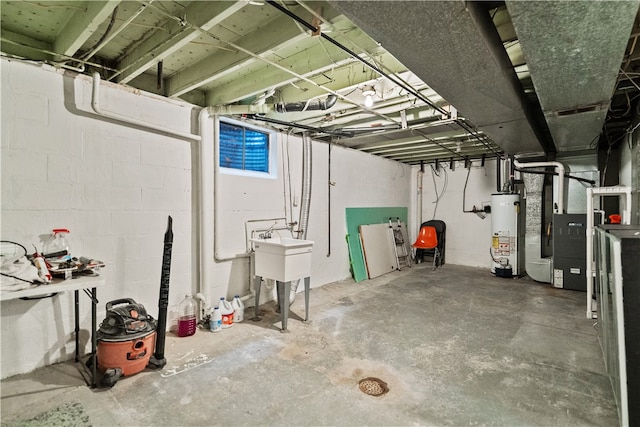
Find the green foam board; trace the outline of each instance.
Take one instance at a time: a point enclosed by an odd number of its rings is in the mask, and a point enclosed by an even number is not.
[[[349,251],[352,275],[356,282],[368,279],[358,228],[360,225],[371,224],[387,223],[390,218],[400,218],[400,221],[407,223],[407,217],[408,207],[366,207],[362,208],[345,208],[347,231],[346,237]]]

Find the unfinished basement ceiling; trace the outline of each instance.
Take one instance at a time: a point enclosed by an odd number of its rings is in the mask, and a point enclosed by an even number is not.
[[[622,139],[631,126],[631,106],[640,92],[640,55],[636,49],[638,1],[602,2],[580,1],[529,2],[391,1],[149,1],[29,1],[1,1],[1,49],[3,56],[44,62],[87,75],[97,71],[105,80],[203,106],[234,106],[235,117],[288,132],[312,132],[313,137],[410,164],[440,160],[468,160],[505,155],[546,155],[596,149],[598,139],[608,144]],[[367,94],[373,104],[367,107]]]

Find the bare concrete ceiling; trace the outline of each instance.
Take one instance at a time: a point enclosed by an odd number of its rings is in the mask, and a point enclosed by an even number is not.
[[[54,64],[71,72],[90,73],[97,71],[106,80],[199,105],[235,105],[236,116],[291,132],[311,131],[315,137],[410,164],[452,159],[463,160],[508,154],[553,156],[557,152],[594,150],[599,141],[614,142],[629,129],[631,104],[639,94],[640,56],[636,47],[638,1],[465,2],[453,1],[151,1],[29,1],[1,1],[1,51],[4,56]],[[365,106],[365,94],[372,93],[373,106]]]

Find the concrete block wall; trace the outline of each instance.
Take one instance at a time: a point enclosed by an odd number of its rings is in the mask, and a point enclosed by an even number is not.
[[[174,217],[174,241],[171,272],[170,304],[177,304],[184,295],[200,291],[198,265],[199,230],[198,193],[199,161],[197,143],[96,117],[91,110],[91,79],[46,67],[2,58],[0,62],[0,82],[2,109],[0,175],[2,209],[0,239],[18,241],[31,250],[34,244],[42,249],[42,236],[59,227],[70,228],[69,240],[73,254],[100,259],[108,264],[102,273],[107,285],[98,290],[98,323],[104,318],[104,303],[118,298],[131,297],[143,304],[156,317],[163,241],[168,215]],[[338,146],[332,147],[331,227],[328,214],[328,144],[314,142],[311,215],[307,238],[316,241],[313,257],[312,287],[349,277],[349,261],[345,238],[345,207],[411,206],[411,167]],[[73,358],[73,293],[37,301],[9,300],[1,303],[1,378]],[[278,178],[269,184],[237,176],[220,178],[225,190],[220,201],[224,229],[234,230],[231,236],[223,236],[221,246],[224,252],[241,253],[245,243],[244,227],[247,220],[283,215],[297,221],[301,191],[301,147],[298,138],[279,137]],[[101,108],[183,132],[197,130],[197,111],[192,105],[153,96],[104,82],[101,86]],[[231,296],[248,292],[249,258],[240,258],[214,265],[214,283],[205,284],[202,290],[212,297]],[[81,292],[81,342],[86,352],[89,347],[90,303]],[[285,210],[290,180],[296,206]]]
[[[68,237],[73,255],[100,259],[108,265],[102,272],[108,286],[98,290],[99,310],[103,314],[105,302],[124,296],[134,298],[150,309],[157,305],[163,236],[168,214],[173,216],[176,239],[173,252],[172,277],[177,289],[188,289],[193,276],[192,250],[192,148],[189,142],[116,124],[88,114],[92,80],[61,73],[53,69],[2,59],[2,212],[1,239],[19,242],[32,252],[34,244],[42,251],[44,239],[53,228],[65,227],[72,231]],[[73,294],[69,293],[38,301],[13,300],[2,303],[2,378],[71,357],[74,349],[73,328]],[[107,90],[104,94],[105,108],[129,107],[127,114],[140,116],[152,109],[156,123],[175,123],[178,128],[190,129],[191,106],[141,96],[133,91]],[[88,349],[90,317],[90,301],[81,292],[82,344]],[[182,284],[174,278],[186,278]]]
[[[480,164],[480,160],[473,161],[470,171],[464,168],[464,162],[455,162],[454,170],[451,170],[449,163],[441,164],[439,175],[434,175],[430,167],[426,165],[423,180],[423,197],[422,218],[423,222],[433,219],[438,219],[444,221],[447,227],[446,246],[446,263],[464,265],[490,269],[491,260],[489,256],[489,249],[491,245],[491,217],[489,213],[484,220],[472,213],[463,213],[463,193],[465,182],[469,172],[466,194],[465,210],[471,210],[474,205],[479,208],[490,204],[492,193],[496,192],[496,161],[487,159],[483,168]],[[418,230],[416,224],[412,230],[414,240]],[[414,168],[414,178],[417,174],[418,168]],[[412,188],[417,188],[415,183]]]

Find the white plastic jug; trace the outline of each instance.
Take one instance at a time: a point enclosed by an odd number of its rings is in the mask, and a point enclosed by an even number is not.
[[[243,321],[244,319],[244,311],[245,307],[239,296],[240,295],[235,295],[235,296],[232,302],[232,306],[234,310],[234,317],[233,319],[234,323],[239,323]]]
[[[220,310],[218,306],[216,306],[213,310],[210,320],[210,328],[212,332],[217,332],[221,331],[222,327],[222,315]]]
[[[220,300],[219,307],[222,318],[222,329],[233,327],[234,310],[230,302],[226,301],[225,297],[221,297]]]

